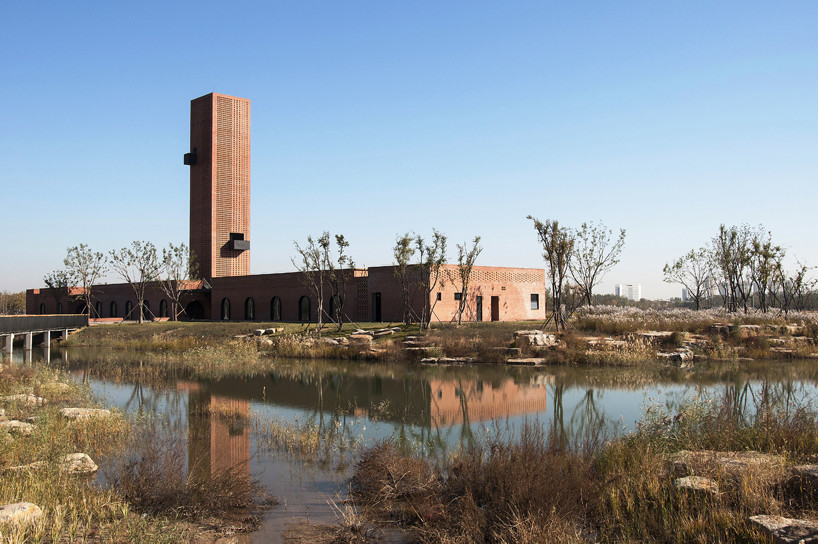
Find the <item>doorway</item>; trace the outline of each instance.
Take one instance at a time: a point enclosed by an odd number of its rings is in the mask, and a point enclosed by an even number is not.
[[[491,321],[500,321],[500,311],[499,296],[491,296]]]
[[[483,301],[483,296],[475,296],[476,312],[476,321],[483,321],[483,311],[482,307]]]
[[[381,306],[381,292],[373,292],[372,295],[372,322],[378,322],[382,321]]]

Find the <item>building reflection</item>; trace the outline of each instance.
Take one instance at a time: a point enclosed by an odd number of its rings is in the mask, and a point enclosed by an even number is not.
[[[520,384],[509,379],[499,383],[486,383],[481,380],[445,380],[435,379],[429,381],[431,392],[429,411],[430,415],[430,423],[432,427],[439,427],[499,419],[520,415],[543,412],[547,410],[547,389],[544,385]]]

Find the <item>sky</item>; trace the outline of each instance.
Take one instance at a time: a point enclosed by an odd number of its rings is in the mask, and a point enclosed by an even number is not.
[[[645,298],[680,297],[681,286],[662,283],[662,266],[714,237],[720,225],[762,224],[788,252],[788,264],[818,265],[818,2],[455,2],[100,2],[3,2],[0,7],[0,220],[6,249],[0,260],[0,290],[14,291],[43,286],[42,276],[60,267],[68,247],[84,243],[104,253],[144,239],[160,247],[189,240],[189,172],[181,160],[189,145],[189,100],[214,91],[252,100],[251,273],[292,272],[293,242],[326,232],[345,234],[357,266],[391,265],[395,237],[408,231],[430,236],[434,227],[448,236],[450,261],[456,261],[456,246],[481,235],[483,248],[477,265],[543,267],[542,252],[528,214],[572,227],[595,221],[627,232],[620,263],[607,274],[597,291],[612,294],[615,283],[639,283]]]

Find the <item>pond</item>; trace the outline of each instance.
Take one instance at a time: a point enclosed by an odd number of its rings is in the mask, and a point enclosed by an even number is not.
[[[50,350],[50,364],[67,368],[77,380],[88,384],[96,397],[127,412],[156,415],[171,421],[187,434],[187,466],[209,465],[211,471],[242,465],[243,477],[254,477],[281,503],[266,512],[260,530],[245,537],[247,542],[280,542],[288,525],[299,519],[330,523],[337,517],[331,501],[341,498],[354,461],[351,454],[308,454],[270,445],[269,428],[318,429],[333,436],[337,446],[366,445],[389,437],[427,456],[443,456],[461,446],[498,432],[514,433],[526,421],[537,423],[571,441],[601,428],[610,436],[632,430],[648,405],[658,405],[670,411],[700,392],[730,393],[750,411],[759,393],[779,395],[787,402],[803,404],[817,398],[818,368],[815,361],[767,361],[700,364],[690,371],[670,367],[644,368],[517,367],[490,365],[440,367],[406,363],[275,360],[264,375],[228,377],[216,380],[144,377],[138,372],[114,379],[96,370],[103,355],[110,362],[111,354],[87,349]],[[136,360],[149,368],[149,354],[117,354],[133,368]]]

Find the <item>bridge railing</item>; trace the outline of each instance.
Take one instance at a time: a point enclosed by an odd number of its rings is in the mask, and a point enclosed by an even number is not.
[[[36,315],[14,316],[0,316],[0,335],[13,334],[37,331],[69,329],[75,329],[88,326],[88,314],[61,314],[59,315]]]

